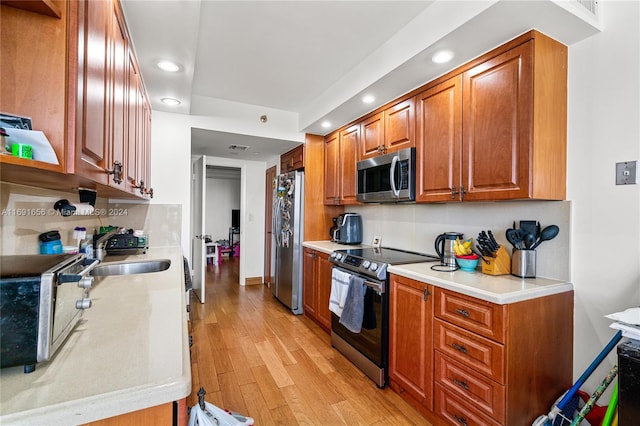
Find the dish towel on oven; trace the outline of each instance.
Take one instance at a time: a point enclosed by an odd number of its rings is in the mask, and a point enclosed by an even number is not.
[[[339,317],[341,317],[345,303],[349,286],[349,279],[352,275],[337,268],[332,268],[332,277],[330,297],[329,306],[329,310],[334,313]]]
[[[366,290],[366,286],[363,278],[356,276],[351,276],[348,290],[343,311],[339,321],[346,328],[353,333],[361,333],[364,314],[364,299]]]

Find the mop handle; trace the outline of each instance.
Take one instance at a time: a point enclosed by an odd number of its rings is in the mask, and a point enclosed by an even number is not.
[[[570,401],[578,390],[584,383],[587,379],[599,365],[612,349],[622,338],[622,332],[620,329],[582,375],[564,396],[557,405],[558,410],[564,409],[565,405]]]
[[[618,372],[618,367],[617,362],[612,368],[605,378],[591,396],[587,402],[583,407],[579,413],[574,419],[571,424],[571,426],[575,426],[579,425],[586,416],[602,394],[613,380],[616,376]]]

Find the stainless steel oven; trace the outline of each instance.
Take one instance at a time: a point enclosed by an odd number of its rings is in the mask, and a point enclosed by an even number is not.
[[[49,360],[57,351],[80,320],[83,310],[90,307],[89,291],[94,278],[88,274],[100,262],[96,259],[85,259],[83,255],[58,254],[56,255],[24,255],[0,256],[0,319],[1,368],[24,365],[24,372],[29,373],[35,370],[36,363]]]
[[[438,256],[422,254],[389,248],[355,248],[353,249],[334,251],[329,258],[333,265],[333,269],[342,272],[345,278],[344,282],[351,282],[351,277],[356,277],[362,279],[366,288],[364,295],[362,314],[362,326],[360,332],[354,333],[341,324],[340,317],[332,311],[331,341],[333,346],[350,360],[380,387],[384,387],[388,381],[389,308],[389,290],[387,269],[388,265],[439,261]],[[332,286],[338,284],[332,281]]]
[[[381,388],[388,382],[388,371],[387,367],[388,353],[388,297],[386,291],[386,282],[363,275],[358,274],[333,266],[351,275],[358,276],[364,279],[366,287],[363,304],[364,306],[362,326],[360,333],[353,333],[340,323],[340,318],[332,312],[331,331],[331,344],[348,358]]]

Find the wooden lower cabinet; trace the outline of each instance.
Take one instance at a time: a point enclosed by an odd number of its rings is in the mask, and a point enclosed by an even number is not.
[[[331,326],[331,313],[328,309],[331,286],[331,273],[332,265],[329,261],[329,255],[309,248],[304,248],[303,263],[303,306],[304,314],[320,325],[326,332],[330,332]]]
[[[389,377],[391,387],[402,394],[410,395],[417,403],[429,409],[433,406],[432,328],[433,316],[433,286],[401,276],[391,275],[389,292],[390,296],[389,365]]]
[[[116,426],[139,425],[169,425],[186,426],[188,422],[187,415],[187,406],[186,397],[184,399],[124,414],[85,424],[92,426]]]
[[[418,409],[434,424],[471,425],[529,425],[542,413],[546,413],[559,395],[571,386],[572,378],[573,304],[573,291],[509,304],[500,305],[406,278],[392,275],[390,281],[390,383],[392,388]]]

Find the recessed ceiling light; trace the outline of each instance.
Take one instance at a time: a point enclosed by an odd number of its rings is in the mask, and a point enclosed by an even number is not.
[[[182,103],[178,100],[173,98],[162,98],[161,101],[163,103],[170,106],[175,106],[180,104]]]
[[[157,63],[157,66],[161,69],[168,72],[175,72],[179,71],[180,67],[175,63],[171,61],[164,60]]]
[[[362,102],[365,103],[369,104],[374,102],[375,101],[375,97],[371,95],[367,95],[362,98]]]
[[[331,125],[331,123],[327,121],[325,121],[321,123],[321,126],[324,128],[329,128]]]
[[[448,50],[444,50],[438,52],[432,56],[432,61],[435,63],[444,63],[448,62],[454,57],[454,53]]]

